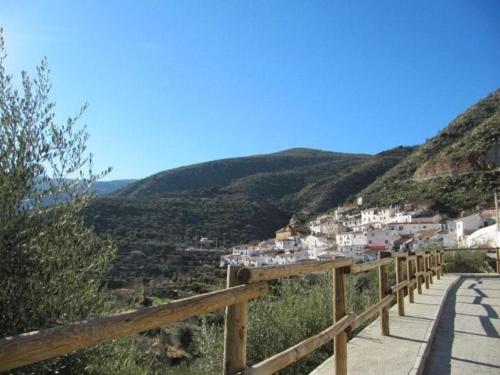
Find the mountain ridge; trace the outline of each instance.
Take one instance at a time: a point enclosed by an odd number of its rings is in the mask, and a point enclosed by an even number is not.
[[[360,192],[367,204],[380,205],[402,203],[406,201],[427,201],[432,203],[435,209],[454,214],[483,202],[491,200],[493,190],[498,187],[500,179],[500,90],[496,90],[469,108],[453,120],[435,136],[430,139],[405,158],[397,165],[386,172],[370,185]],[[349,201],[353,202],[354,196]]]
[[[296,169],[317,163],[321,161],[330,161],[352,159],[361,159],[371,157],[366,154],[352,154],[302,148],[293,148],[272,153],[250,156],[227,158],[204,162],[175,168],[159,172],[138,181],[114,193],[113,197],[146,198],[159,197],[166,193],[212,187],[222,186],[236,179],[259,173],[269,173],[279,171]]]
[[[286,224],[293,214],[308,219],[345,203],[354,205],[356,197],[363,196],[363,206],[429,202],[434,209],[454,215],[463,210],[489,200],[493,189],[499,187],[500,175],[496,170],[500,152],[500,91],[496,91],[461,114],[439,133],[420,146],[399,146],[374,155],[340,153],[304,148],[295,148],[267,154],[217,160],[163,171],[133,183],[107,197],[94,200],[86,213],[87,220],[100,232],[112,235],[118,241],[119,253],[117,264],[118,269],[133,269],[134,276],[160,272],[162,259],[180,257],[173,250],[201,237],[217,238],[220,245],[228,246],[249,241],[273,237],[275,230]],[[139,249],[146,254],[141,264],[130,258],[130,253]],[[160,263],[152,265],[153,258]],[[464,175],[459,172],[474,172]]]
[[[333,204],[341,204],[354,190],[367,186],[379,174],[385,171],[402,159],[413,148],[400,147],[377,155],[334,153],[320,150],[293,149],[252,157],[226,159],[168,171],[134,183],[111,195],[93,200],[85,213],[87,222],[93,225],[99,233],[107,234],[114,238],[118,245],[118,255],[113,274],[127,279],[145,277],[166,272],[172,262],[181,267],[184,257],[174,249],[194,243],[195,238],[206,237],[218,240],[219,245],[226,246],[274,236],[274,231],[286,224],[295,212],[306,218],[326,210]],[[138,258],[134,255],[138,250],[146,256]],[[166,176],[166,182],[160,180]]]

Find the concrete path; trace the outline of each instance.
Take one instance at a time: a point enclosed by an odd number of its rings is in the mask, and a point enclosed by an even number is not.
[[[439,323],[435,340],[426,367],[425,373],[430,375],[463,374],[500,374],[500,278],[480,277],[461,279],[452,290],[446,302],[442,316]]]
[[[423,294],[419,295],[415,292],[415,303],[410,304],[405,297],[405,317],[398,316],[397,306],[393,306],[390,310],[390,336],[381,336],[380,321],[378,319],[352,339],[348,344],[348,374],[403,374],[416,373],[423,369],[424,357],[430,347],[431,333],[434,326],[436,330],[438,312],[443,310],[443,298],[447,290],[452,290],[451,286],[459,280],[459,276],[447,274],[439,281],[434,276],[434,283],[427,291],[423,285]],[[334,362],[331,357],[310,374],[317,375],[334,374]],[[500,355],[500,351],[496,352]]]

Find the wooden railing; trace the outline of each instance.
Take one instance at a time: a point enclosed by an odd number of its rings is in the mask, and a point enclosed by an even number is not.
[[[214,311],[226,307],[224,341],[224,374],[271,374],[290,365],[333,340],[334,346],[336,374],[347,374],[347,334],[380,313],[381,335],[390,335],[389,307],[396,300],[399,315],[404,315],[405,293],[410,304],[414,302],[414,289],[421,295],[423,286],[429,288],[435,276],[438,280],[443,275],[445,267],[445,253],[441,251],[427,251],[422,253],[396,253],[368,263],[357,264],[351,259],[338,259],[322,261],[311,261],[286,265],[258,267],[228,267],[227,288],[222,290],[183,299],[157,306],[116,314],[101,318],[0,339],[0,372],[52,358],[105,342],[184,320],[190,317]],[[286,350],[249,367],[246,361],[248,301],[265,295],[268,291],[267,281],[280,278],[305,275],[325,271],[333,271],[333,325]],[[379,301],[358,315],[347,311],[346,294],[346,275],[378,270]],[[388,281],[389,266],[394,263],[396,284],[391,286]],[[500,254],[497,248],[497,272],[500,272]]]
[[[435,251],[418,254],[397,253],[387,257],[383,257],[378,260],[361,264],[354,264],[352,259],[337,260],[303,264],[299,263],[288,266],[281,266],[250,268],[242,268],[236,272],[239,281],[243,283],[259,282],[280,277],[296,276],[311,272],[333,270],[333,325],[325,330],[309,338],[282,352],[251,366],[247,366],[244,354],[237,357],[225,357],[225,368],[227,374],[271,374],[290,365],[324,345],[333,340],[334,346],[336,374],[347,374],[347,335],[349,331],[358,327],[379,313],[381,317],[381,335],[390,335],[388,310],[392,302],[397,301],[399,315],[404,315],[404,294],[408,293],[410,302],[413,302],[413,290],[425,280],[425,284],[428,289],[434,275],[440,278],[444,271],[444,253]],[[345,274],[366,272],[377,269],[379,276],[379,301],[358,315],[347,312]],[[244,336],[228,335],[236,340],[231,342],[226,340],[225,344],[226,348],[233,346],[243,347]],[[391,263],[395,264],[396,284],[391,287],[388,283],[388,268]],[[403,272],[406,266],[406,279]],[[232,327],[228,323],[225,328]],[[422,293],[421,287],[417,292]]]

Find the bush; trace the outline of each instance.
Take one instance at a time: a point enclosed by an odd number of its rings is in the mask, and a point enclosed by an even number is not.
[[[485,253],[471,250],[464,250],[460,251],[451,251],[445,253],[446,272],[453,273],[481,273],[494,272],[495,268],[495,260],[488,258]]]
[[[307,278],[299,278],[273,283],[270,291],[266,296],[250,302],[249,307],[247,360],[249,364],[255,364],[300,342],[322,331],[332,324],[333,320],[332,292],[332,276],[330,272],[322,275],[313,275]],[[218,374],[222,371],[223,351],[223,324],[209,324],[205,320],[197,340],[199,351],[199,358],[191,369],[209,369],[204,374]],[[378,301],[378,282],[376,270],[365,274],[347,276],[347,286],[348,310],[358,314]],[[332,345],[326,345],[322,348],[317,350],[295,364],[282,370],[279,374],[302,374],[307,373],[319,365],[332,354]]]

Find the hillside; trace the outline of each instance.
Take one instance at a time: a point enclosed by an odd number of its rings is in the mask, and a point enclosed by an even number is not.
[[[209,199],[215,196],[231,196],[235,194],[248,197],[258,201],[264,199],[288,213],[302,211],[307,214],[313,214],[324,211],[344,201],[354,191],[358,191],[372,182],[379,176],[397,164],[415,148],[401,146],[372,156],[360,154],[347,154],[308,149],[293,149],[266,155],[219,160],[165,171],[136,182],[112,195],[117,198],[145,200],[192,196],[202,196]]]
[[[448,126],[361,192],[367,205],[381,205],[399,203],[410,201],[426,201],[431,203],[435,208],[444,212],[455,213],[463,209],[471,208],[479,203],[492,201],[492,191],[500,185],[500,91],[499,89],[470,108],[451,122]]]
[[[123,188],[137,180],[131,179],[121,179],[119,180],[101,181],[97,181],[92,185],[91,189],[99,196],[105,196]]]
[[[339,171],[359,163],[367,159],[369,155],[336,153],[309,149],[292,149],[271,154],[226,159],[207,162],[173,169],[161,172],[136,182],[121,190],[115,196],[125,198],[152,199],[165,196],[171,193],[227,187],[241,179],[248,177],[263,175],[281,174],[292,171],[297,171],[294,181],[284,181],[280,186],[292,182],[295,188],[299,188],[308,182],[306,178],[308,173],[325,175],[329,173]]]
[[[419,147],[399,147],[374,155],[337,153],[310,149],[293,149],[271,154],[219,160],[164,171],[130,184],[106,197],[95,200],[87,212],[87,219],[102,233],[109,233],[119,244],[119,255],[115,271],[125,278],[186,273],[193,259],[174,249],[191,245],[202,236],[218,240],[219,245],[229,245],[272,237],[276,229],[284,225],[293,213],[308,218],[362,195],[366,205],[386,205],[409,202],[430,202],[436,210],[453,214],[491,199],[493,189],[499,186],[500,146],[500,92],[496,91],[459,116],[437,135]]]
[[[229,245],[273,236],[275,230],[287,223],[293,213],[298,212],[305,216],[315,215],[343,202],[351,193],[359,191],[396,164],[411,152],[413,148],[400,147],[377,155],[348,154],[306,149],[294,149],[266,155],[227,159],[178,168],[162,172],[131,184],[107,197],[95,200],[87,212],[87,217],[100,233],[107,233],[116,239],[119,246],[118,268],[121,275],[135,276],[171,273],[172,267],[181,273],[183,265],[173,258],[175,248],[193,244],[194,239],[203,236],[218,240],[220,244]],[[131,257],[131,252],[142,251],[143,256]]]

